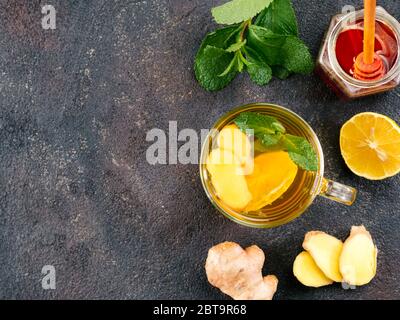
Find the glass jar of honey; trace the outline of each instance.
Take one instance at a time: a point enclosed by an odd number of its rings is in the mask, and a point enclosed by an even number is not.
[[[375,51],[381,58],[384,64],[386,71],[384,76],[378,80],[366,81],[353,78],[353,67],[355,59],[363,50],[364,14],[364,10],[355,11],[345,14],[339,14],[333,17],[328,30],[324,38],[317,61],[317,72],[330,88],[331,87],[339,97],[346,99],[356,98],[388,91],[396,87],[400,82],[400,23],[384,9],[378,6],[376,10],[375,41]]]

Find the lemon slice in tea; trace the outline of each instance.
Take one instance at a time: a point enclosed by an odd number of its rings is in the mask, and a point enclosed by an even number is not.
[[[260,209],[267,205],[272,203],[279,198],[286,192],[293,182],[297,174],[298,168],[296,164],[291,160],[287,152],[281,151],[274,152],[268,152],[258,155],[254,160],[254,168],[252,174],[247,176],[246,177],[248,187],[252,195],[252,199],[246,207],[246,211],[255,211]]]

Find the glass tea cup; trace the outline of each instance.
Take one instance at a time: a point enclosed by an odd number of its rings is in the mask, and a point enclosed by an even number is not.
[[[202,148],[200,159],[200,175],[203,187],[212,204],[226,217],[240,224],[251,227],[260,228],[267,228],[279,226],[287,223],[299,216],[311,205],[315,198],[319,195],[347,205],[352,205],[356,197],[356,189],[324,178],[324,158],[322,149],[319,141],[315,133],[305,120],[295,113],[288,109],[277,105],[265,103],[255,103],[236,108],[222,116],[214,125],[205,139]],[[299,168],[298,172],[294,181],[289,188],[282,196],[271,204],[253,212],[239,212],[229,207],[223,203],[216,193],[212,184],[210,175],[206,167],[207,158],[213,147],[219,132],[226,126],[232,123],[237,116],[243,112],[254,112],[275,117],[283,124],[289,134],[305,137],[312,146],[317,155],[318,161],[318,167],[317,171],[305,171]]]

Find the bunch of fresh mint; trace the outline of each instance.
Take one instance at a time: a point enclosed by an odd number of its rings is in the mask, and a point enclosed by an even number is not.
[[[268,84],[273,76],[285,80],[291,73],[310,74],[314,67],[312,57],[307,47],[298,37],[298,29],[295,14],[290,0],[233,0],[221,6],[212,9],[212,14],[217,23],[229,26],[208,34],[203,41],[195,59],[195,72],[197,80],[206,90],[213,91],[220,90],[230,83],[238,73],[246,70],[253,82],[259,85]]]
[[[285,127],[275,117],[252,112],[242,112],[233,122],[245,133],[253,129],[254,137],[258,139],[255,142],[255,150],[262,152],[267,152],[273,150],[286,150],[294,163],[303,169],[309,171],[316,171],[318,168],[318,160],[317,155],[312,146],[307,140],[306,138],[293,135],[287,133]]]

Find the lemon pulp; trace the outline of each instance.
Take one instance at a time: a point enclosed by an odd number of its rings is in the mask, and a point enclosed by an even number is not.
[[[358,114],[345,123],[341,129],[340,136],[340,143],[341,153],[348,167],[356,174],[371,180],[381,180],[395,175],[400,172],[400,128],[394,121],[386,116],[376,113],[367,112]]]

